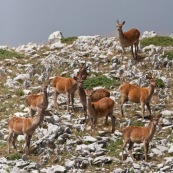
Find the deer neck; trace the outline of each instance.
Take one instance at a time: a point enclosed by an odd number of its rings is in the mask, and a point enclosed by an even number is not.
[[[48,96],[47,91],[46,89],[43,93],[43,100],[42,105],[42,109],[47,109],[48,103]]]
[[[150,85],[149,90],[149,96],[148,96],[150,99],[153,94],[154,92],[154,87],[151,83]]]
[[[93,113],[95,113],[93,108],[92,105],[91,101],[91,97],[86,97],[87,104],[87,108],[90,116],[93,115],[95,114]]]
[[[83,104],[84,101],[86,104],[86,95],[84,90],[82,86],[78,86],[78,91],[80,99],[80,100]]]
[[[149,133],[148,140],[150,141],[153,137],[156,130],[156,126],[152,121],[149,125],[149,130],[150,128]]]
[[[123,32],[121,28],[119,31],[118,29],[119,35],[119,39],[120,41],[124,39],[125,39],[124,33]]]

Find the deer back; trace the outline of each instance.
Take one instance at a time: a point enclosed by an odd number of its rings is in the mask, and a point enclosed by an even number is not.
[[[95,89],[91,97],[91,101],[94,102],[95,102],[105,97],[110,97],[110,92],[108,90],[104,89],[97,89],[96,91]]]
[[[129,41],[128,42],[133,44],[134,42],[139,41],[140,33],[137,29],[133,28],[125,32],[124,33],[125,38]]]

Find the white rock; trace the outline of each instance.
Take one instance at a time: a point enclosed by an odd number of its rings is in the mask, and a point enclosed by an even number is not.
[[[63,37],[61,32],[60,31],[56,31],[51,34],[50,35],[48,39],[49,44],[50,43],[53,43],[61,41],[62,37]]]

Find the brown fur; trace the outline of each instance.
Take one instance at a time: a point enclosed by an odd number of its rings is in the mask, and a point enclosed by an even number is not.
[[[116,23],[118,29],[119,35],[119,40],[122,47],[124,53],[126,53],[125,51],[125,47],[127,47],[131,46],[131,50],[133,57],[134,58],[136,59],[137,58],[138,48],[140,33],[137,29],[133,28],[125,32],[122,31],[122,27],[125,23],[125,21],[124,21],[121,23],[119,23],[118,19]],[[135,47],[135,57],[134,55],[133,48],[133,44]]]
[[[63,93],[63,94],[67,94],[68,100],[68,110],[69,112],[70,98],[72,103],[72,108],[74,112],[74,95],[77,88],[77,84],[75,80],[72,78],[67,78],[58,76],[56,77],[55,78],[51,80],[51,84],[54,88],[54,105],[57,110],[59,110],[58,106],[57,99],[58,94]]]
[[[50,112],[46,111],[43,111],[41,108],[40,110],[39,108],[38,113],[34,118],[29,118],[17,117],[15,116],[11,118],[8,122],[9,135],[8,138],[8,153],[10,153],[10,143],[12,138],[12,141],[13,147],[17,150],[15,143],[18,135],[24,135],[25,137],[25,153],[28,154],[30,153],[30,141],[33,134],[38,126],[43,122],[45,114],[46,115],[50,115]]]
[[[29,108],[29,113],[31,117],[33,117],[37,110],[41,108],[44,110],[46,110],[48,106],[48,98],[47,89],[47,85],[43,85],[42,88],[42,90],[43,94],[32,94],[28,96],[27,95],[26,102],[26,103]],[[45,97],[45,101],[44,98],[44,96]],[[44,103],[43,101],[44,100]]]
[[[108,97],[103,98],[98,101],[94,102],[91,102],[91,98],[93,91],[94,90],[85,90],[87,103],[87,108],[89,115],[90,120],[92,125],[92,129],[96,130],[95,129],[95,127],[97,123],[97,119],[102,117],[106,117],[106,119],[109,117],[107,116],[111,117],[112,123],[112,134],[115,130],[115,118],[113,114],[113,110],[115,102],[110,98]],[[107,122],[107,120],[105,121]]]
[[[142,115],[144,119],[145,107],[146,104],[151,117],[151,112],[150,105],[149,103],[154,92],[154,88],[156,84],[156,82],[155,77],[147,75],[147,78],[150,79],[150,86],[148,87],[140,87],[133,84],[128,84],[130,83],[124,84],[123,84],[119,87],[120,95],[120,109],[122,117],[124,116],[122,106],[123,108],[123,104],[129,100],[130,101],[136,103],[141,103]]]
[[[123,153],[125,148],[127,144],[128,143],[129,143],[129,147],[128,149],[131,156],[134,161],[134,158],[132,154],[132,151],[134,143],[144,143],[145,157],[145,161],[147,161],[147,157],[149,145],[149,143],[152,139],[156,130],[156,127],[158,123],[159,119],[161,116],[161,114],[158,115],[151,118],[151,121],[148,127],[131,126],[127,127],[123,130],[123,139],[124,141],[122,149],[122,160],[124,160],[124,153]]]

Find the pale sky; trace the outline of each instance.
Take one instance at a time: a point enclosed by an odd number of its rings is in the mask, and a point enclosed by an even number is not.
[[[100,35],[104,37],[115,36],[117,35],[116,20],[122,21],[126,21],[123,31],[133,28],[137,28],[142,34],[145,31],[154,31],[160,35],[168,35],[173,34],[173,0],[84,0],[14,0],[0,0],[0,19],[1,23],[0,30],[0,45],[17,46],[30,42],[37,43],[46,43],[50,34],[56,31],[61,31],[64,37],[79,36],[85,35],[89,36],[94,35]]]

